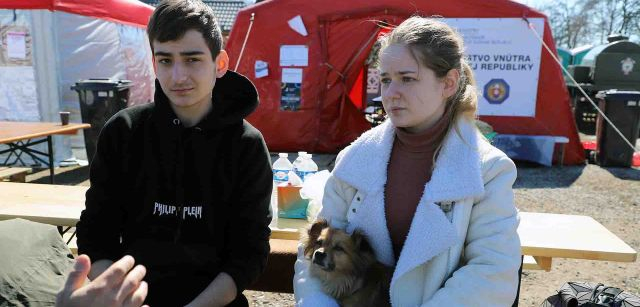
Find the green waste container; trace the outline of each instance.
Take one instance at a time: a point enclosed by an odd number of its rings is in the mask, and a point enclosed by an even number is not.
[[[95,152],[99,134],[105,123],[110,118],[120,110],[126,108],[129,97],[129,92],[132,82],[128,80],[100,79],[87,79],[78,81],[70,88],[76,91],[79,97],[82,122],[91,124],[91,129],[83,129],[88,161],[92,162]]]
[[[628,91],[608,90],[598,92],[597,97],[599,100],[599,107],[631,144],[635,145],[638,135],[640,127],[640,91]],[[599,113],[598,115],[596,128],[597,144],[597,162],[602,166],[631,167],[634,151],[611,126],[604,119]]]

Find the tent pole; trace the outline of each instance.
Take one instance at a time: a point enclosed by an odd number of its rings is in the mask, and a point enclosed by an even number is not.
[[[250,23],[242,46],[241,49],[238,59],[235,66],[234,71],[238,72],[237,71],[237,70],[241,61],[246,44],[248,40],[249,35],[251,31],[252,27],[254,21],[255,13],[252,13],[250,19]]]

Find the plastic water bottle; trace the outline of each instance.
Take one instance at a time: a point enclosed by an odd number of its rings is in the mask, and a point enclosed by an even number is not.
[[[290,171],[288,175],[289,179],[288,184],[289,185],[293,186],[298,187],[302,186],[303,182],[303,181],[295,172],[291,171]]]
[[[308,169],[308,174],[305,175],[317,173],[319,169],[318,165],[314,162],[312,158],[312,154],[307,154],[306,157],[307,158],[306,160],[309,166]]]
[[[312,159],[312,154],[305,154],[301,163],[298,169],[298,173],[300,178],[304,181],[305,177],[318,171],[318,166]]]
[[[288,182],[288,172],[293,169],[293,165],[288,159],[288,153],[279,153],[279,158],[274,162],[272,167],[273,169],[273,180],[280,183],[284,182]]]
[[[279,153],[279,158],[274,162],[272,167],[273,171],[273,185],[270,210],[271,209],[272,217],[276,217],[277,207],[277,186],[282,183],[286,184],[289,180],[289,172],[293,170],[293,166],[288,159],[288,153]]]
[[[293,170],[298,176],[302,178],[300,173],[299,172],[299,168],[304,159],[304,156],[308,153],[304,151],[299,151],[297,157],[293,163]]]

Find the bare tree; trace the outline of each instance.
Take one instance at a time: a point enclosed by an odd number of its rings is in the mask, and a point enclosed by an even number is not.
[[[631,34],[633,31],[635,26],[637,31],[638,19],[640,16],[640,0],[623,0],[621,4],[621,9],[620,24],[618,28],[618,33]]]
[[[612,34],[619,33],[637,40],[640,33],[640,0],[577,0],[573,1],[565,0],[552,0],[538,9],[547,15],[557,45],[572,48],[587,44],[595,44],[606,43],[606,38]]]

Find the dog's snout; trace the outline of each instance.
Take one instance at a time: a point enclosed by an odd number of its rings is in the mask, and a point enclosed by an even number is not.
[[[329,256],[325,253],[323,249],[320,249],[315,251],[313,255],[312,260],[313,263],[321,268],[326,271],[331,271],[335,268],[335,264],[329,258]]]
[[[326,255],[323,251],[319,250],[316,250],[313,255],[313,263],[323,266],[324,265],[324,261],[326,257]]]

